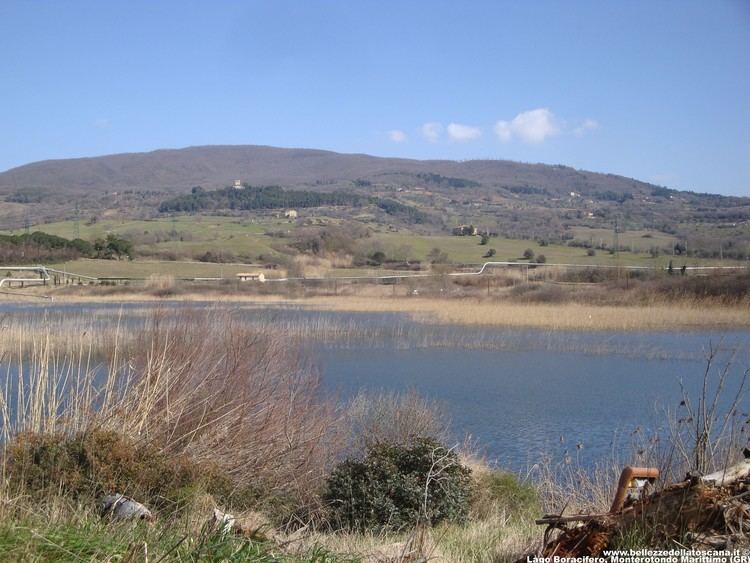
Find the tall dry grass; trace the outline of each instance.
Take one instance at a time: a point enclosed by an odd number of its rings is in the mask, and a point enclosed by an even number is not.
[[[408,391],[404,393],[384,392],[375,394],[361,391],[346,405],[344,418],[348,435],[347,455],[356,457],[364,454],[368,449],[383,443],[403,445],[409,444],[419,438],[431,438],[443,443],[448,443],[450,435],[450,420],[443,405],[435,401],[424,398],[414,391]]]
[[[629,306],[587,305],[579,303],[525,304],[483,298],[443,299],[413,297],[409,298],[371,299],[355,297],[316,297],[305,301],[316,306],[339,311],[408,313],[419,319],[431,322],[483,326],[541,328],[552,330],[655,330],[686,328],[721,328],[750,326],[750,309],[741,306],[731,307],[713,304],[666,304]]]
[[[317,376],[301,355],[283,339],[265,335],[261,329],[240,326],[228,313],[184,311],[174,314],[155,312],[127,349],[120,346],[118,333],[107,365],[93,365],[91,346],[54,352],[49,333],[38,334],[30,349],[21,348],[9,366],[0,394],[3,445],[21,433],[73,435],[96,429],[113,430],[137,443],[147,444],[169,454],[186,455],[197,462],[211,462],[231,477],[238,489],[254,488],[261,494],[291,498],[298,507],[313,509],[314,493],[324,476],[333,450],[338,447],[334,406],[319,395]]]

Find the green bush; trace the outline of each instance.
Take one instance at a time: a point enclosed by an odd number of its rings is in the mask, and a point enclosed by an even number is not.
[[[330,508],[330,522],[335,527],[356,530],[401,530],[423,523],[433,525],[443,521],[462,522],[467,516],[471,494],[470,470],[459,463],[458,455],[433,439],[421,438],[407,445],[381,444],[373,446],[362,460],[346,460],[337,466],[328,480],[328,489],[323,497]]]
[[[50,492],[60,492],[75,497],[91,497],[119,492],[156,506],[179,506],[188,501],[194,492],[205,491],[225,500],[233,492],[231,480],[217,467],[204,463],[199,464],[183,455],[168,455],[154,446],[135,444],[116,432],[101,430],[94,430],[73,436],[25,433],[17,435],[8,446],[7,459],[11,485],[27,494],[44,494]]]
[[[488,518],[493,513],[500,512],[509,518],[521,520],[532,518],[538,515],[541,510],[537,493],[533,485],[522,482],[513,474],[500,471],[490,471],[477,476],[472,499],[472,515],[481,518]]]

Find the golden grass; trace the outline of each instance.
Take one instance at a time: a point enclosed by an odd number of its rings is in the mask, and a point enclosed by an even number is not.
[[[607,305],[572,302],[564,303],[520,303],[502,300],[471,297],[460,298],[390,295],[391,290],[384,286],[372,286],[372,290],[360,295],[317,296],[293,298],[279,294],[217,293],[186,292],[171,296],[143,292],[103,294],[93,294],[84,289],[79,293],[49,291],[38,287],[35,293],[52,297],[54,302],[94,303],[99,302],[149,302],[169,300],[188,302],[239,302],[260,305],[300,305],[317,309],[346,312],[381,313],[407,313],[420,322],[477,326],[532,328],[551,330],[628,330],[713,329],[743,328],[750,326],[750,308],[746,304],[724,305],[707,300],[630,305]],[[0,301],[29,301],[29,296],[0,295]]]
[[[369,299],[357,297],[315,297],[302,301],[306,304],[338,311],[377,312],[396,312],[407,313],[419,320],[451,324],[529,328],[542,328],[552,330],[656,330],[687,328],[725,328],[750,326],[750,309],[741,306],[735,307],[712,305],[663,304],[644,306],[587,305],[578,303],[544,304],[525,304],[479,299],[393,298]]]
[[[438,563],[494,563],[502,561],[515,561],[524,554],[533,551],[539,542],[540,530],[531,520],[520,522],[512,521],[502,514],[479,520],[473,520],[463,524],[444,524],[432,529],[418,529],[413,532],[404,534],[330,533],[313,533],[304,539],[302,546],[319,545],[333,552],[351,554],[368,563],[403,562],[423,559]]]

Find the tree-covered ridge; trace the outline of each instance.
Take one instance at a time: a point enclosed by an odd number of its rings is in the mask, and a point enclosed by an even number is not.
[[[200,187],[194,187],[190,194],[175,197],[161,203],[159,211],[163,213],[193,213],[220,210],[263,210],[305,208],[328,206],[346,206],[359,207],[367,205],[375,205],[387,214],[399,217],[408,222],[423,223],[428,219],[428,215],[412,206],[390,199],[382,199],[349,192],[318,192],[306,190],[285,190],[278,186],[267,186],[261,187],[245,186],[241,188],[229,187],[217,190],[208,191]]]
[[[475,181],[463,178],[445,176],[433,173],[418,173],[416,176],[426,182],[443,186],[454,188],[462,188],[479,187],[481,184]]]
[[[269,186],[261,187],[245,186],[241,188],[228,187],[223,189],[208,191],[200,187],[193,187],[191,194],[176,197],[163,202],[159,208],[160,212],[192,212],[223,209],[242,210],[251,210],[297,208],[304,208],[326,206],[360,206],[368,200],[360,195],[347,192],[324,193],[305,190],[285,190],[277,186]]]

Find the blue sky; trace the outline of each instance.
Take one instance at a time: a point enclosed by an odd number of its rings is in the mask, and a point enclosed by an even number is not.
[[[744,0],[489,2],[352,1],[180,2],[136,1],[0,1],[0,170],[37,160],[210,144],[262,144],[421,158],[495,158],[552,163],[621,174],[677,188],[750,196],[750,2]]]

